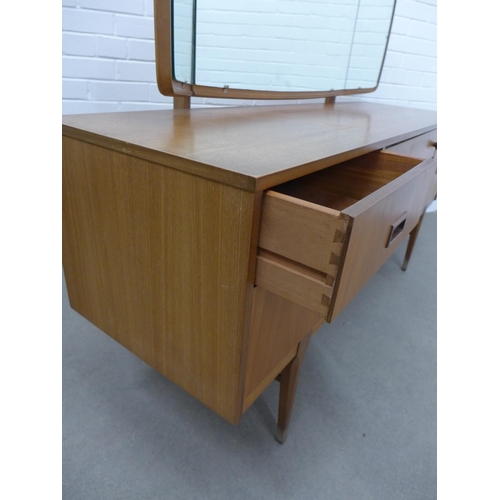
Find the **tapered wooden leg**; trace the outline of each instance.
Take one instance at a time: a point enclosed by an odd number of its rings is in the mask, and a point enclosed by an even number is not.
[[[403,271],[406,271],[409,261],[411,257],[414,246],[420,229],[425,213],[425,211],[420,218],[417,224],[414,229],[410,232],[410,236],[402,268]]]
[[[279,443],[283,444],[286,440],[288,427],[290,422],[296,391],[301,364],[307,347],[312,334],[308,334],[299,344],[297,355],[290,362],[281,373],[279,377],[280,385],[278,420],[277,433],[276,438]]]

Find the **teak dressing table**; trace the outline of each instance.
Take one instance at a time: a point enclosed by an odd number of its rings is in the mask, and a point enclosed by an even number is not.
[[[228,421],[237,424],[243,413],[275,378],[281,382],[277,440],[285,442],[302,359],[311,336],[326,322],[331,322],[410,234],[404,269],[408,263],[425,209],[436,195],[436,116],[434,112],[359,102],[334,103],[336,96],[373,92],[379,83],[396,3],[385,0],[349,7],[333,0],[321,6],[307,0],[288,3],[289,15],[284,16],[278,1],[264,13],[251,3],[234,5],[214,0],[199,9],[196,2],[177,0],[154,0],[157,84],[161,94],[173,96],[174,110],[66,116],[63,120],[63,262],[71,306],[103,331]],[[191,96],[250,99],[303,99],[323,96],[326,103],[189,110]],[[232,35],[205,13],[212,8],[239,27]],[[285,47],[272,38],[273,21],[288,38]],[[282,23],[293,19],[299,24],[284,29]],[[237,36],[245,25],[245,45]],[[232,51],[216,50],[221,42]],[[197,38],[197,30],[210,36]]]
[[[88,320],[204,404],[233,424],[275,378],[281,381],[277,439],[285,441],[301,363],[308,341],[324,322],[331,322],[410,234],[406,265],[425,209],[436,195],[436,113],[377,104],[351,102],[209,109],[189,109],[64,116],[63,121],[63,263],[71,306]]]

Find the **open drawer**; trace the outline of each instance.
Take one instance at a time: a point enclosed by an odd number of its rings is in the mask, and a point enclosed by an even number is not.
[[[340,312],[377,271],[415,226],[426,207],[436,195],[436,159],[423,160],[383,151],[376,151],[275,187],[264,194],[256,277],[257,285],[319,314],[329,322]]]

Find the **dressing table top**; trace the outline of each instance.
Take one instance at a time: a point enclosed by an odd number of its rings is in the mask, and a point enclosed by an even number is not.
[[[311,104],[210,108],[67,115],[63,117],[63,135],[82,140],[220,182],[250,191],[259,191],[287,181],[424,133],[436,128],[436,113],[432,111],[363,102],[344,102],[332,104]]]

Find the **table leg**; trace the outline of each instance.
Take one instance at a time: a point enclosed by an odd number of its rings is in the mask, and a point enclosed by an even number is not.
[[[417,224],[414,229],[410,232],[410,236],[402,268],[403,271],[406,271],[408,263],[409,263],[416,240],[425,214],[425,211],[420,218]]]
[[[278,421],[276,440],[282,444],[286,441],[288,427],[290,422],[296,391],[300,369],[305,352],[312,334],[308,334],[299,344],[298,350],[297,354],[284,369],[279,376],[280,386]]]

